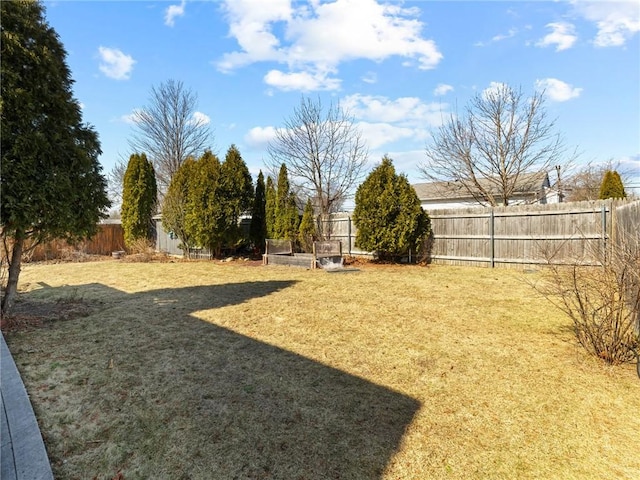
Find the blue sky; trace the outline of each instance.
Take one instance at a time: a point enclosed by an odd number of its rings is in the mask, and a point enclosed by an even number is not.
[[[461,111],[471,97],[498,82],[521,88],[529,96],[537,89],[546,89],[548,111],[569,148],[579,148],[581,163],[614,160],[637,172],[634,183],[640,183],[640,1],[422,1],[342,0],[301,2],[286,0],[176,1],[45,1],[47,20],[58,33],[68,53],[75,95],[82,105],[84,120],[94,125],[99,134],[103,152],[100,159],[106,174],[118,159],[130,156],[128,141],[135,129],[130,120],[135,110],[147,104],[151,87],[174,78],[198,95],[198,114],[213,130],[212,151],[223,157],[230,144],[236,144],[254,176],[264,165],[267,142],[299,103],[302,95],[337,103],[350,111],[368,143],[371,168],[387,153],[393,159],[398,171],[406,174],[412,183],[423,181],[418,170],[431,132],[452,112]]]

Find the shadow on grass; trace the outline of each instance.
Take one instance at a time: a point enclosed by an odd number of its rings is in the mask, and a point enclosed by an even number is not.
[[[63,432],[56,429],[55,412],[41,422],[57,477],[101,477],[121,470],[126,478],[175,478],[376,479],[382,475],[420,404],[407,396],[288,351],[195,318],[193,312],[241,304],[276,293],[295,284],[291,281],[265,281],[166,289],[129,294],[99,284],[41,289],[24,296],[36,298],[81,298],[89,303],[100,301],[103,308],[88,317],[50,325],[39,346],[67,375],[68,390],[58,389],[45,406],[54,411],[66,402],[77,406],[77,438],[62,440]],[[219,311],[220,319],[232,320]],[[258,303],[246,308],[260,308]]]

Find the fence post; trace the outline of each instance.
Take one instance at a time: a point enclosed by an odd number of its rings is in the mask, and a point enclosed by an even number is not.
[[[349,215],[347,215],[348,227],[348,243],[349,247],[348,251],[348,255],[351,256],[351,236],[352,228],[351,230],[352,224],[351,216]]]
[[[601,226],[602,234],[601,238],[602,242],[602,257],[605,264],[607,263],[607,234],[606,230],[607,226],[607,221],[606,214],[607,208],[606,203],[603,203],[601,207]]]
[[[495,242],[494,219],[494,208],[492,207],[490,211],[489,224],[490,246],[490,264],[491,268],[495,268]]]

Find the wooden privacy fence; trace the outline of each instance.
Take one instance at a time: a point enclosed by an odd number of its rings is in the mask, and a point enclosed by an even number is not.
[[[118,223],[111,223],[107,224],[99,224],[97,233],[92,238],[76,244],[70,244],[63,240],[56,240],[39,245],[30,253],[29,260],[34,261],[38,261],[64,258],[78,253],[98,255],[111,255],[113,251],[124,250],[124,239],[122,226]]]
[[[599,264],[605,253],[609,242],[622,237],[618,232],[624,231],[637,237],[640,224],[637,201],[632,203],[617,200],[544,205],[530,205],[488,208],[475,208],[429,211],[433,233],[430,257],[432,262],[459,265],[502,266],[553,263],[579,263],[587,265]]]
[[[640,201],[607,200],[543,205],[524,205],[492,208],[476,207],[428,211],[431,221],[433,235],[430,241],[430,262],[438,264],[484,266],[520,266],[540,264],[548,262],[598,264],[604,250],[611,241],[628,243],[639,241],[640,221]],[[328,238],[341,241],[343,254],[350,255],[372,255],[372,253],[358,249],[355,245],[357,230],[349,213],[338,213],[322,220],[322,228]]]

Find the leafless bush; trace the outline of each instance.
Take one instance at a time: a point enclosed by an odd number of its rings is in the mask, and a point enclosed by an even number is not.
[[[128,254],[122,259],[126,262],[140,262],[163,261],[168,260],[168,256],[164,253],[160,253],[156,251],[153,243],[147,239],[138,239],[128,246]]]
[[[614,243],[596,254],[600,262],[600,266],[584,266],[577,262],[572,265],[557,265],[549,258],[548,281],[542,286],[535,287],[572,319],[574,331],[579,342],[588,352],[613,365],[636,360],[631,348],[640,346],[640,242],[637,234],[622,236]]]

